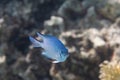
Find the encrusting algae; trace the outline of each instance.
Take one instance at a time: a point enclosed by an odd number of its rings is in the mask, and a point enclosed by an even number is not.
[[[100,77],[99,75],[100,80],[120,80],[120,61],[114,60],[110,62],[108,61],[104,61],[100,66]]]

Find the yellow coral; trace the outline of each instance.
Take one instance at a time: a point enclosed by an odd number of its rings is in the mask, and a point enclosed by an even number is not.
[[[115,60],[114,61],[108,62],[109,61],[104,61],[100,66],[100,77],[99,75],[100,80],[120,80],[120,62]]]

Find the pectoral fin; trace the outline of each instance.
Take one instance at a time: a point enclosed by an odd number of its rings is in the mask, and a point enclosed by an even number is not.
[[[56,61],[58,60],[51,62],[53,63],[59,63],[61,61]]]

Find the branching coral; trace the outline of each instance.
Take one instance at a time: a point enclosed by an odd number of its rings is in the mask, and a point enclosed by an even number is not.
[[[120,80],[120,61],[114,60],[115,61],[107,62],[109,61],[104,61],[100,66],[100,74],[99,78],[102,80]]]

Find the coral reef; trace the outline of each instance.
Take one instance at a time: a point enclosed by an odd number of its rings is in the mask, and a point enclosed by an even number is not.
[[[99,66],[101,67],[100,72],[100,76],[99,76],[101,80],[120,80],[120,62],[118,61],[114,61],[108,62],[110,61],[105,61]]]
[[[120,70],[120,41],[120,0],[1,0],[0,3],[0,80],[101,80],[119,80]],[[28,36],[36,36],[35,33],[40,32],[44,34],[51,34],[59,38],[65,45],[68,48],[70,56],[65,62],[57,64],[53,64],[49,62],[50,61],[45,58],[41,55],[42,48],[33,48],[29,40]]]

